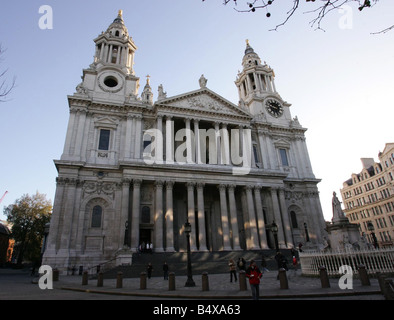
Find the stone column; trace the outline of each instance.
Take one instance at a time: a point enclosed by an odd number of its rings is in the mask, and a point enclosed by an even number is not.
[[[192,134],[190,126],[190,120],[191,119],[187,118],[185,120],[186,127],[185,125],[186,133],[186,147],[187,153],[186,158],[186,162],[190,164],[191,163],[193,163],[192,139]]]
[[[260,186],[255,186],[254,190],[254,194],[256,205],[256,209],[258,224],[258,228],[260,239],[260,245],[262,249],[266,249],[268,248],[266,235],[264,217],[262,205],[261,196],[260,192],[261,188]]]
[[[222,162],[221,164],[228,165],[230,164],[230,147],[229,136],[227,128],[227,124],[223,123],[222,125],[221,134],[222,144],[221,148]]]
[[[216,164],[221,164],[221,144],[220,137],[219,122],[215,122],[214,129],[215,127],[215,142],[216,146],[217,154]]]
[[[199,121],[198,119],[194,119],[194,126],[195,144],[195,162],[198,164],[202,164],[201,157],[201,145],[200,138],[199,125]]]
[[[131,246],[132,250],[137,250],[137,249],[139,245],[139,235],[140,213],[140,188],[142,181],[143,180],[136,179],[134,180],[133,181],[133,199],[132,208],[131,229]]]
[[[248,207],[249,223],[250,238],[248,239],[247,240],[247,248],[250,250],[254,250],[259,249],[258,240],[258,236],[256,224],[256,220],[252,190],[253,186],[246,186],[247,206]]]
[[[275,188],[271,188],[271,195],[273,207],[275,221],[278,226],[278,242],[279,248],[286,248],[285,240],[284,236],[283,223],[281,215],[280,210],[279,202],[277,194],[277,189]]]
[[[231,250],[230,235],[228,216],[227,206],[226,191],[226,186],[222,184],[218,186],[220,195],[221,218],[222,223],[223,241],[223,250],[227,251]]]
[[[135,121],[136,122],[135,129],[135,137],[134,154],[134,158],[137,159],[141,159],[141,148],[142,134],[143,136],[142,129],[142,117],[140,116],[136,116]]]
[[[208,251],[206,243],[206,233],[205,220],[204,199],[203,193],[204,183],[197,183],[197,205],[198,215],[199,235],[199,251]]]
[[[121,240],[119,244],[119,246],[120,250],[123,246],[126,242],[129,246],[131,243],[130,230],[129,209],[129,202],[130,186],[131,180],[127,178],[122,179],[122,202],[121,213],[120,230]],[[126,221],[128,221],[129,231],[128,235],[128,239],[124,239],[125,233],[125,225]]]
[[[130,159],[131,157],[131,149],[132,133],[132,129],[133,115],[129,114],[127,115],[126,128],[126,134],[125,138],[123,142],[124,146],[124,156],[123,154],[124,159]]]
[[[173,164],[174,162],[174,123],[171,116],[167,116],[166,119],[166,163],[169,164]]]
[[[163,120],[163,116],[159,114],[158,116],[157,114],[157,123],[156,128],[158,132],[156,133],[160,135],[161,135],[162,138],[160,140],[156,135],[155,140],[155,149],[156,147],[155,154],[155,162],[159,164],[163,163],[163,149],[164,147],[163,142],[164,144],[163,137],[163,125],[162,127]]]
[[[196,243],[196,231],[195,214],[194,193],[194,187],[195,183],[191,182],[187,182],[187,191],[188,197],[187,201],[188,205],[188,220],[191,225],[192,229],[192,231],[190,235],[190,246],[191,250],[195,251],[197,250]]]
[[[241,250],[239,236],[239,229],[237,215],[236,204],[235,195],[234,193],[235,185],[229,185],[228,188],[229,205],[230,215],[230,221],[232,230],[233,248],[235,250]]]
[[[163,217],[163,181],[159,180],[158,179],[155,183],[155,211],[154,224],[155,240],[155,244],[154,251],[157,252],[162,252],[164,251],[163,246],[163,228],[164,224]]]
[[[286,204],[284,190],[283,188],[279,188],[278,192],[279,194],[279,200],[282,214],[283,228],[284,226],[285,243],[288,248],[293,246],[293,242],[289,217]]]
[[[165,218],[166,224],[166,252],[173,252],[175,251],[174,246],[174,241],[173,224],[174,220],[173,211],[173,186],[174,182],[172,181],[167,181],[166,184],[166,220]]]

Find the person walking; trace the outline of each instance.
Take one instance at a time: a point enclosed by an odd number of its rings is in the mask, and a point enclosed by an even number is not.
[[[153,268],[152,264],[150,261],[147,266],[147,273],[148,279],[150,279],[152,274]]]
[[[253,261],[249,267],[246,272],[246,275],[249,279],[249,283],[251,288],[252,294],[252,299],[255,300],[259,300],[259,288],[260,280],[262,276],[261,272],[254,261]]]
[[[237,282],[236,267],[236,265],[233,259],[230,259],[229,264],[228,263],[230,270],[230,281],[231,283],[233,279],[233,275],[236,283]]]
[[[169,265],[168,267],[168,265],[165,261],[163,265],[163,270],[164,280],[168,280]]]

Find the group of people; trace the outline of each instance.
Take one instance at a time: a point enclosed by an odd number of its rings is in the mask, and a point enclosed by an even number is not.
[[[168,280],[169,268],[168,264],[164,261],[162,269],[163,269],[163,272],[164,280]],[[151,262],[149,262],[146,269],[147,269],[147,276],[149,280],[152,276],[153,266]]]
[[[230,282],[233,282],[233,276],[236,282],[237,278],[236,266],[241,272],[241,270],[245,271],[245,274],[249,281],[252,293],[252,299],[257,300],[259,299],[259,290],[260,280],[262,277],[264,272],[269,272],[266,261],[264,255],[262,255],[261,264],[261,271],[254,260],[251,260],[249,265],[247,268],[245,258],[238,258],[237,265],[232,258],[228,263],[230,270]],[[282,268],[288,271],[288,262],[285,256],[279,251],[275,254],[275,259],[277,263],[278,271]],[[296,272],[297,266],[297,260],[295,251],[292,250],[292,262],[293,268]],[[278,273],[277,279],[279,279],[279,271]]]
[[[153,251],[153,244],[151,242],[149,243],[142,242],[138,247],[139,254],[140,253],[151,253],[152,255]]]

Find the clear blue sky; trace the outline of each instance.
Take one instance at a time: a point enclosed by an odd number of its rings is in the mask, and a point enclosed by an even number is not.
[[[52,159],[59,159],[62,153],[69,114],[67,98],[81,81],[82,69],[93,63],[94,47],[93,39],[106,29],[116,16],[119,9],[123,9],[125,23],[138,48],[135,58],[135,71],[144,84],[146,74],[151,75],[151,85],[157,98],[157,86],[162,83],[169,97],[198,89],[198,80],[202,73],[208,80],[207,87],[233,102],[238,104],[238,93],[234,83],[245,50],[245,39],[249,39],[256,53],[276,71],[276,87],[282,98],[292,104],[291,112],[307,130],[306,137],[314,174],[323,181],[319,185],[320,197],[326,221],[332,218],[331,203],[332,191],[339,192],[343,182],[362,169],[360,157],[376,157],[387,142],[394,142],[393,126],[394,104],[394,31],[378,35],[369,34],[394,24],[394,1],[380,1],[374,8],[366,9],[361,13],[352,5],[351,29],[342,29],[343,14],[332,12],[322,23],[325,32],[309,27],[309,22],[316,16],[304,13],[319,3],[304,2],[296,15],[283,27],[276,32],[269,30],[282,21],[284,12],[291,8],[291,0],[274,5],[269,19],[265,17],[266,12],[238,13],[230,6],[222,6],[222,0],[162,0],[92,1],[16,0],[2,3],[0,7],[0,42],[6,50],[0,69],[8,68],[8,77],[16,76],[17,86],[13,91],[8,102],[0,104],[0,196],[9,191],[0,207],[0,219],[5,219],[2,209],[25,194],[44,193],[48,199],[54,199],[57,172]],[[38,11],[41,5],[50,5],[53,9],[53,30],[40,30],[38,23],[41,16]]]

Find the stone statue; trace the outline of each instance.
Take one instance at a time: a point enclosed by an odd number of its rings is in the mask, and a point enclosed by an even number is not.
[[[167,94],[168,93],[164,92],[163,86],[161,83],[158,88],[158,92],[159,92],[158,96],[158,100],[164,99],[167,98]]]
[[[199,78],[199,83],[201,88],[205,88],[208,80],[203,76],[205,75],[201,75],[200,80]]]
[[[346,218],[341,208],[341,203],[338,199],[335,192],[333,192],[332,204],[333,214],[333,219],[331,220],[336,221],[341,220],[345,218]]]

